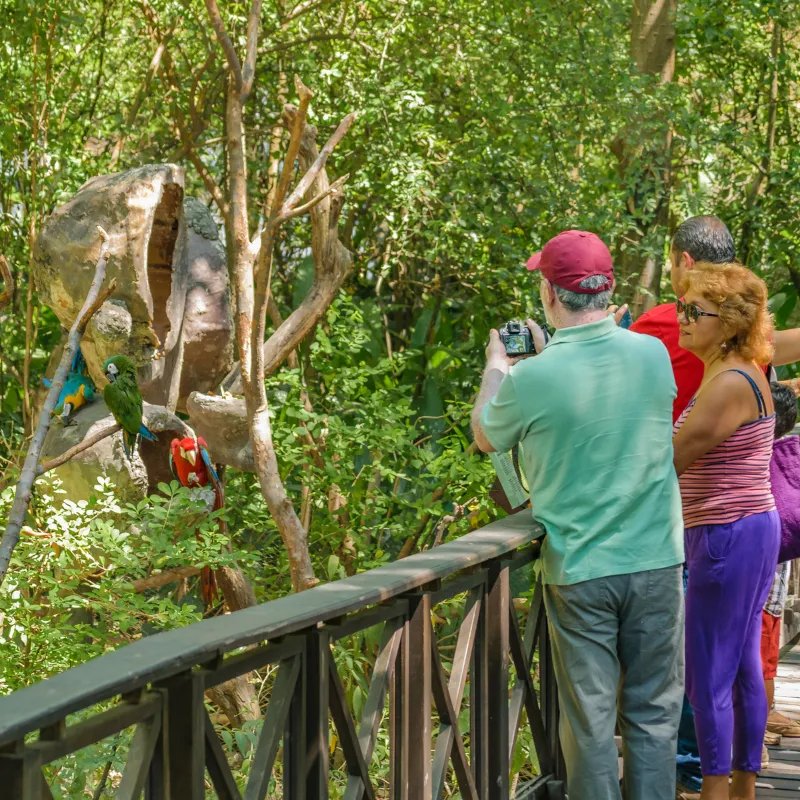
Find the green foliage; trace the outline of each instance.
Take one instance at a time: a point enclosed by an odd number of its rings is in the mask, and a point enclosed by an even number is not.
[[[51,495],[41,494],[32,510],[31,521],[36,524],[25,528],[0,595],[0,648],[5,656],[0,661],[0,692],[10,692],[145,635],[187,624],[202,618],[202,605],[193,597],[176,598],[174,586],[136,593],[131,582],[180,566],[210,564],[217,567],[237,561],[247,564],[251,558],[245,553],[228,553],[216,519],[221,512],[209,513],[206,505],[192,491],[174,483],[160,486],[161,493],[135,505],[119,503],[107,479],[101,479],[90,501],[72,502],[56,487]],[[0,512],[6,517],[13,494],[10,488],[1,495]]]
[[[678,4],[675,80],[665,85],[634,70],[630,55],[630,4],[546,0],[363,0],[358,3],[312,3],[310,12],[286,19],[294,3],[265,3],[256,83],[246,116],[249,191],[255,231],[266,187],[265,156],[281,103],[282,79],[299,75],[315,92],[310,116],[323,141],[345,114],[357,109],[359,118],[330,160],[331,177],[350,172],[341,224],[355,263],[336,302],[298,350],[297,368],[282,367],[267,383],[281,477],[308,530],[315,573],[329,581],[388,562],[410,541],[418,550],[431,545],[441,517],[475,496],[468,514],[443,531],[447,539],[488,521],[497,513],[485,496],[494,474],[487,460],[470,452],[469,413],[490,328],[507,319],[540,315],[536,284],[520,264],[559,229],[584,226],[603,235],[619,264],[630,255],[663,257],[672,227],[690,214],[717,213],[731,226],[741,257],[767,280],[778,327],[798,325],[800,154],[797,137],[798,11],[796,3],[684,1]],[[53,311],[39,304],[29,271],[32,244],[47,215],[95,174],[173,160],[185,167],[187,191],[214,207],[175,126],[179,116],[188,121],[197,153],[217,182],[224,183],[224,66],[202,1],[0,0],[0,16],[15,21],[0,30],[0,250],[12,264],[18,288],[13,304],[0,313],[0,516],[6,517],[27,431],[31,428],[36,388],[62,333]],[[173,567],[239,563],[264,601],[290,592],[285,552],[254,475],[228,470],[226,492],[233,553],[228,553],[214,520],[187,491],[171,485],[134,507],[119,502],[106,483],[86,503],[72,503],[53,489],[39,488],[0,598],[0,692],[13,690],[143,635],[196,621],[203,613],[194,585],[134,593],[131,582]],[[284,317],[298,306],[312,281],[309,222],[300,217],[284,228],[274,254],[273,292]],[[116,770],[128,739],[57,767],[61,797],[83,797],[110,758]],[[362,704],[377,645],[371,633],[336,647],[350,705]],[[246,775],[256,727],[236,732],[221,728],[230,753],[238,753],[237,780]],[[220,1],[235,46],[242,48],[249,3]],[[669,221],[658,225],[659,180],[670,167]],[[170,60],[147,78],[158,37],[168,30]],[[778,88],[773,145],[769,147],[769,94],[774,72]],[[445,643],[454,630],[454,618],[440,609],[436,632]],[[523,737],[515,753],[515,766],[532,765],[532,743]],[[775,24],[785,31],[776,58],[771,55]],[[118,163],[112,165],[112,151],[122,135],[127,137]],[[660,297],[671,300],[669,280],[663,275]],[[760,173],[765,178],[755,196],[748,191]],[[669,130],[672,149],[658,148]],[[268,695],[271,675],[259,676]]]

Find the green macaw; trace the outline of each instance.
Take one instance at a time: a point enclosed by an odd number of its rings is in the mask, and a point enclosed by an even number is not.
[[[136,447],[138,437],[154,441],[158,438],[142,423],[143,409],[143,401],[137,383],[135,362],[122,354],[107,359],[103,368],[104,373],[109,382],[103,393],[106,404],[117,422],[123,429],[123,447],[129,460]]]

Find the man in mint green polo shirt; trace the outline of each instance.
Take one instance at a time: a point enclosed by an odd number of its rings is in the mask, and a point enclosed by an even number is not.
[[[566,764],[570,800],[621,800],[614,730],[618,715],[624,750],[624,788],[626,800],[672,800],[675,796],[675,755],[683,689],[683,531],[678,483],[673,465],[672,408],[676,388],[668,352],[660,341],[619,328],[606,311],[614,285],[612,256],[597,235],[581,231],[567,231],[552,239],[527,265],[541,274],[540,294],[548,322],[558,330],[545,348],[537,325],[528,320],[539,354],[513,364],[495,330],[491,332],[481,390],[472,416],[476,444],[485,452],[506,451],[520,443],[534,518],[545,527],[541,566],[562,713],[560,733]]]

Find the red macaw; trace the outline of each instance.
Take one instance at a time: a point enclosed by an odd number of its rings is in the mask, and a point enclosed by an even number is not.
[[[223,487],[215,470],[205,441],[201,436],[196,439],[188,437],[183,439],[173,439],[170,448],[170,466],[182,486],[193,487],[204,487],[210,484],[214,491],[213,511],[224,507],[224,492]],[[201,572],[201,593],[207,607],[212,606],[218,594],[216,577],[211,567],[205,566]]]

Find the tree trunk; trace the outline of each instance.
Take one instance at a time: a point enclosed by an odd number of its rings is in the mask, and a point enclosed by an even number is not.
[[[633,0],[631,24],[631,55],[639,74],[657,76],[661,85],[673,81],[675,67],[675,27],[677,8],[677,0]]]
[[[250,720],[257,720],[261,718],[261,711],[256,690],[248,674],[237,677],[209,689],[207,693],[210,699],[220,708],[227,718],[232,728],[241,728],[244,722]],[[251,584],[238,568],[225,566],[216,571],[216,577],[224,599],[226,610],[232,612],[256,605],[256,598]]]
[[[256,597],[251,583],[240,570],[234,567],[225,566],[216,571],[216,575],[224,600],[227,609],[232,612],[256,605]]]
[[[224,714],[232,729],[241,729],[246,721],[257,720],[261,718],[261,712],[255,688],[246,676],[239,676],[207,690],[208,697]]]
[[[659,301],[665,239],[669,217],[671,180],[672,134],[664,114],[658,110],[658,88],[673,81],[675,67],[675,23],[678,0],[633,0],[631,23],[631,58],[637,75],[650,77],[652,84],[650,91],[653,112],[635,120],[620,133],[612,145],[612,150],[618,158],[620,176],[626,186],[631,187],[626,202],[626,211],[629,218],[628,229],[618,244],[620,270],[618,278],[619,289],[625,300],[632,302],[634,317]]]
[[[282,483],[272,442],[271,427],[263,377],[254,376],[252,366],[252,340],[253,336],[255,291],[254,269],[255,259],[249,236],[246,185],[246,162],[242,113],[239,97],[233,86],[229,86],[227,112],[230,198],[230,219],[233,266],[237,298],[236,327],[249,432],[256,472],[263,495],[280,533],[287,552],[292,583],[297,592],[316,584],[307,544],[307,536]]]
[[[288,356],[334,300],[353,258],[338,239],[338,220],[343,201],[341,187],[347,176],[329,185],[325,170],[326,160],[353,122],[354,114],[346,116],[320,153],[315,146],[316,129],[306,123],[306,114],[312,93],[297,77],[295,83],[300,100],[299,108],[284,106],[283,121],[290,134],[282,171],[274,161],[278,156],[271,153],[268,174],[278,179],[269,189],[265,228],[250,240],[243,113],[254,84],[262,1],[252,0],[248,16],[245,56],[242,62],[227,31],[216,0],[205,0],[209,21],[227,62],[228,76],[225,116],[228,191],[221,203],[222,192],[214,185],[209,186],[225,218],[229,262],[233,279],[236,334],[253,461],[263,495],[286,547],[293,586],[297,592],[316,584],[308,548],[307,534],[284,487],[274,450],[265,384],[265,360],[275,370]],[[280,225],[306,212],[311,215],[315,276],[311,289],[300,305],[265,343],[266,314],[269,305],[273,246]],[[303,165],[314,159],[294,189],[289,193],[298,154]]]
[[[779,85],[779,57],[782,45],[782,28],[777,22],[773,22],[771,50],[771,75],[768,110],[767,128],[761,161],[748,185],[745,202],[745,217],[742,227],[739,254],[742,264],[749,265],[753,241],[755,217],[758,213],[758,206],[764,188],[768,183],[775,141]]]

